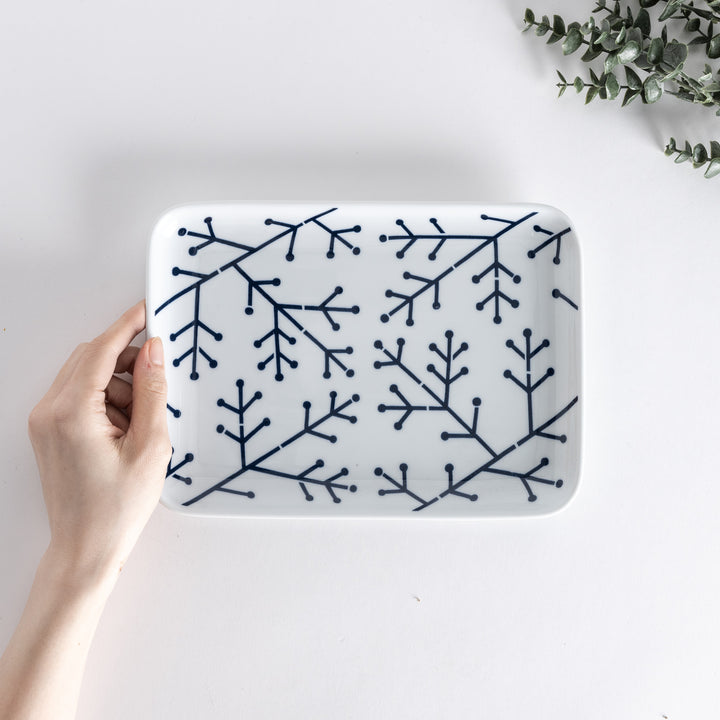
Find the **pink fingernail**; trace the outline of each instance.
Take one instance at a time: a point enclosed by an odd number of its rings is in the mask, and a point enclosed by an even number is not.
[[[153,365],[160,366],[164,365],[164,354],[162,342],[159,337],[153,337],[151,340],[149,350],[149,357],[150,361]]]

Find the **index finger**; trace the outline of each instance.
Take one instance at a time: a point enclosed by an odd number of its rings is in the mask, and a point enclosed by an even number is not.
[[[142,300],[124,313],[112,326],[102,333],[89,344],[86,351],[78,361],[73,371],[70,382],[76,384],[79,390],[93,390],[104,391],[113,375],[119,356],[136,336],[145,328],[145,301]]]

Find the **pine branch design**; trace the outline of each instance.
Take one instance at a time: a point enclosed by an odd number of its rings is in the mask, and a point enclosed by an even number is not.
[[[192,484],[192,478],[178,473],[179,470],[194,460],[194,455],[191,453],[186,453],[180,461],[173,465],[173,459],[175,455],[175,449],[173,446],[171,452],[171,457],[166,470],[166,474],[165,478],[171,477],[188,485]],[[172,406],[166,402],[166,408],[173,418],[179,418],[182,414],[180,409]]]
[[[332,293],[320,303],[315,305],[307,305],[292,303],[284,303],[277,300],[264,288],[269,285],[276,287],[281,286],[281,280],[277,278],[260,281],[255,280],[239,266],[233,266],[248,284],[248,298],[245,313],[249,315],[254,313],[253,303],[256,296],[261,297],[272,308],[272,328],[264,335],[253,342],[254,348],[261,348],[268,340],[272,341],[273,351],[268,357],[258,363],[258,369],[263,370],[274,360],[275,380],[282,381],[284,377],[282,370],[284,364],[293,369],[298,366],[298,362],[288,357],[281,349],[281,344],[295,345],[297,338],[280,329],[281,318],[285,320],[288,324],[311,342],[322,353],[324,365],[323,378],[331,378],[331,363],[349,377],[354,376],[354,370],[348,367],[338,356],[353,353],[353,348],[349,346],[342,348],[330,348],[302,324],[294,313],[303,312],[318,312],[325,318],[333,331],[339,331],[340,325],[333,317],[333,313],[344,313],[359,314],[359,305],[348,306],[330,305],[331,301],[343,292],[343,287],[336,286]]]
[[[228,487],[230,483],[250,471],[261,473],[271,476],[295,481],[308,502],[314,500],[310,487],[321,486],[336,503],[342,502],[337,491],[356,492],[357,488],[354,484],[349,485],[339,481],[350,473],[346,466],[326,478],[318,477],[316,471],[324,467],[324,461],[320,458],[301,472],[295,473],[281,471],[267,466],[266,462],[288,446],[307,436],[313,436],[334,444],[338,439],[335,434],[329,434],[320,430],[329,421],[335,419],[343,420],[355,425],[358,417],[343,412],[361,398],[356,394],[338,404],[336,390],[329,393],[329,410],[313,421],[310,416],[312,405],[309,401],[303,402],[304,417],[302,427],[279,444],[250,459],[250,442],[272,423],[269,417],[264,417],[258,422],[247,422],[247,414],[251,407],[262,398],[262,393],[256,390],[247,400],[244,379],[236,380],[237,393],[237,406],[222,398],[218,399],[217,405],[237,415],[237,431],[230,430],[223,423],[216,427],[217,432],[226,436],[240,446],[240,467],[235,471],[208,489],[185,502],[183,506],[190,506],[215,492],[224,492],[253,499],[256,492]]]
[[[499,475],[520,480],[531,503],[537,499],[530,483],[546,484],[559,488],[564,484],[561,479],[555,480],[537,475],[538,471],[549,464],[549,458],[543,457],[530,469],[499,467],[500,463],[528,441],[535,437],[566,443],[566,436],[548,432],[554,423],[571,410],[578,400],[577,395],[559,411],[539,424],[535,422],[534,394],[541,385],[554,375],[554,368],[548,368],[540,378],[534,377],[533,359],[550,344],[547,338],[532,348],[532,331],[528,328],[523,331],[523,349],[519,348],[511,338],[505,344],[524,361],[525,377],[522,381],[509,368],[502,375],[524,391],[527,411],[527,427],[520,436],[501,450],[496,450],[483,438],[478,429],[481,400],[479,396],[472,399],[473,411],[472,420],[468,421],[452,406],[451,386],[468,372],[466,367],[456,368],[455,361],[468,347],[467,343],[461,343],[457,350],[453,350],[453,332],[448,330],[445,334],[446,344],[442,351],[435,342],[429,345],[429,349],[440,357],[442,363],[440,371],[433,362],[425,369],[443,388],[438,392],[420,378],[403,359],[404,339],[398,338],[396,351],[387,350],[379,339],[374,345],[388,359],[374,363],[375,369],[396,368],[420,388],[422,397],[431,399],[429,404],[410,400],[407,393],[403,393],[395,383],[388,390],[400,400],[397,404],[379,404],[378,412],[401,412],[401,416],[394,424],[395,430],[401,430],[413,413],[435,411],[444,413],[460,428],[459,432],[441,431],[440,436],[443,441],[458,439],[474,441],[482,447],[489,457],[486,461],[463,476],[457,478],[453,464],[444,465],[447,476],[447,488],[435,497],[424,499],[411,488],[408,479],[408,464],[400,464],[401,480],[396,479],[381,467],[375,468],[375,474],[385,478],[394,489],[382,489],[378,491],[380,495],[401,493],[406,494],[417,503],[413,511],[420,511],[450,495],[458,496],[473,502],[478,499],[478,494],[465,492],[460,489],[482,473]]]
[[[532,212],[516,220],[492,217],[485,214],[480,215],[481,220],[503,223],[503,227],[493,234],[451,234],[446,232],[435,217],[428,219],[435,232],[415,233],[405,223],[403,219],[397,219],[396,224],[402,228],[405,234],[391,235],[383,234],[379,236],[380,242],[404,242],[403,246],[394,254],[401,260],[417,242],[431,241],[434,245],[426,258],[435,262],[446,243],[467,240],[476,242],[475,247],[450,264],[441,272],[433,277],[427,277],[405,271],[402,278],[419,283],[414,291],[385,290],[386,297],[399,300],[390,310],[380,316],[381,322],[388,322],[392,316],[401,311],[406,313],[405,325],[412,326],[415,321],[413,316],[416,301],[424,294],[432,290],[432,309],[437,310],[441,308],[440,295],[441,284],[449,275],[488,247],[492,248],[491,260],[477,273],[472,276],[472,283],[479,284],[489,275],[493,281],[491,292],[476,304],[476,309],[482,311],[488,303],[492,303],[494,310],[493,321],[497,324],[502,323],[501,302],[517,309],[520,302],[503,291],[502,282],[506,275],[515,284],[521,283],[521,277],[500,261],[500,241],[502,237],[538,213]]]
[[[570,232],[571,228],[567,227],[558,232],[554,232],[541,226],[536,224],[532,229],[536,232],[546,236],[538,246],[528,251],[527,255],[530,259],[534,259],[538,253],[548,247],[555,246],[555,254],[553,258],[553,263],[557,265],[561,264],[561,243],[563,236]]]
[[[566,295],[562,293],[559,289],[556,288],[552,290],[552,297],[556,299],[560,299],[564,301],[571,306],[574,310],[579,310],[579,305],[572,300]]]
[[[182,459],[173,466],[173,459],[175,450],[172,448],[171,458],[166,471],[166,479],[169,477],[179,480],[188,485],[192,484],[192,478],[178,474],[179,470],[194,460],[194,455],[191,453],[186,453]]]
[[[171,274],[196,278],[193,282],[172,296],[154,310],[155,315],[187,294],[193,293],[193,320],[170,335],[170,341],[174,342],[188,330],[193,330],[191,346],[172,361],[177,368],[186,357],[191,357],[190,380],[199,379],[198,356],[203,356],[210,368],[216,368],[217,362],[200,343],[200,331],[217,341],[221,341],[223,336],[204,323],[200,317],[200,296],[203,285],[233,268],[248,285],[246,314],[251,315],[254,311],[254,302],[258,296],[268,304],[272,312],[272,329],[254,342],[255,347],[259,348],[270,339],[274,352],[257,365],[262,370],[272,362],[275,372],[275,379],[280,381],[284,378],[283,367],[296,368],[298,363],[286,355],[281,348],[282,344],[294,345],[297,339],[279,327],[283,320],[320,351],[323,359],[323,378],[331,378],[331,367],[339,368],[346,376],[352,377],[355,371],[348,367],[340,356],[353,354],[353,347],[332,348],[306,328],[296,315],[304,312],[319,313],[325,318],[333,331],[340,330],[337,313],[359,314],[359,305],[336,305],[330,303],[344,290],[339,286],[322,301],[316,304],[303,304],[281,301],[272,296],[267,288],[281,286],[280,278],[256,280],[241,266],[244,261],[273,244],[287,239],[289,244],[285,257],[290,262],[295,259],[294,250],[299,231],[303,226],[319,228],[328,235],[327,258],[334,258],[337,246],[344,247],[357,256],[361,249],[346,238],[347,233],[360,233],[361,225],[335,230],[325,223],[326,217],[338,208],[331,208],[297,223],[290,223],[270,218],[265,220],[265,225],[282,228],[278,233],[255,247],[220,237],[215,232],[211,216],[204,219],[205,230],[201,232],[182,227],[178,231],[178,236],[191,238],[202,241],[189,247],[188,254],[194,257],[205,248],[217,244],[241,250],[241,253],[211,272],[205,273],[174,267]]]

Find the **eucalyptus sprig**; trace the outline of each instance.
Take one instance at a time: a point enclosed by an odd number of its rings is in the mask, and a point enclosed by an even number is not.
[[[676,163],[682,163],[691,160],[694,168],[699,168],[708,164],[704,174],[705,178],[710,178],[714,177],[720,173],[720,143],[714,140],[710,142],[710,147],[709,151],[703,144],[699,143],[693,146],[686,140],[683,149],[679,149],[674,138],[671,137],[665,149],[665,155],[669,156],[676,155],[675,160]]]
[[[576,76],[571,83],[558,71],[560,96],[571,86],[579,93],[585,92],[585,104],[595,99],[613,100],[622,94],[622,107],[639,97],[644,104],[655,104],[666,94],[688,102],[714,108],[720,117],[720,72],[705,63],[703,73],[695,78],[686,71],[685,65],[692,47],[703,46],[706,55],[710,60],[720,57],[720,33],[715,33],[715,22],[720,23],[720,0],[706,0],[703,7],[696,6],[694,0],[636,0],[639,7],[622,9],[619,1],[596,0],[592,14],[585,23],[567,22],[557,14],[551,19],[545,14],[538,20],[531,9],[525,11],[525,32],[533,28],[539,38],[548,35],[547,44],[561,43],[563,54],[570,55],[583,48],[581,60],[587,64],[602,58],[602,70],[599,74],[590,66],[588,81]],[[668,22],[684,20],[684,32],[695,36],[687,43],[669,35]],[[711,162],[704,176],[713,177],[720,173],[711,150],[703,164]],[[647,9],[664,2],[655,27]],[[621,83],[614,72],[623,66],[625,83]],[[677,162],[694,157],[692,147],[690,155]],[[605,16],[596,21],[594,16],[601,13]],[[708,24],[703,31],[702,22],[706,20]]]

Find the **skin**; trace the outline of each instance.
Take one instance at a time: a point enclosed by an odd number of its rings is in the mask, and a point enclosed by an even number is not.
[[[103,334],[74,350],[48,391],[30,414],[28,430],[38,465],[52,538],[41,560],[22,617],[0,661],[0,720],[64,720],[74,718],[87,654],[103,608],[130,553],[159,499],[171,453],[166,414],[166,383],[161,339],[149,339],[140,349],[129,344],[145,327],[145,301],[131,308]],[[133,374],[132,384],[117,376],[125,372]]]

